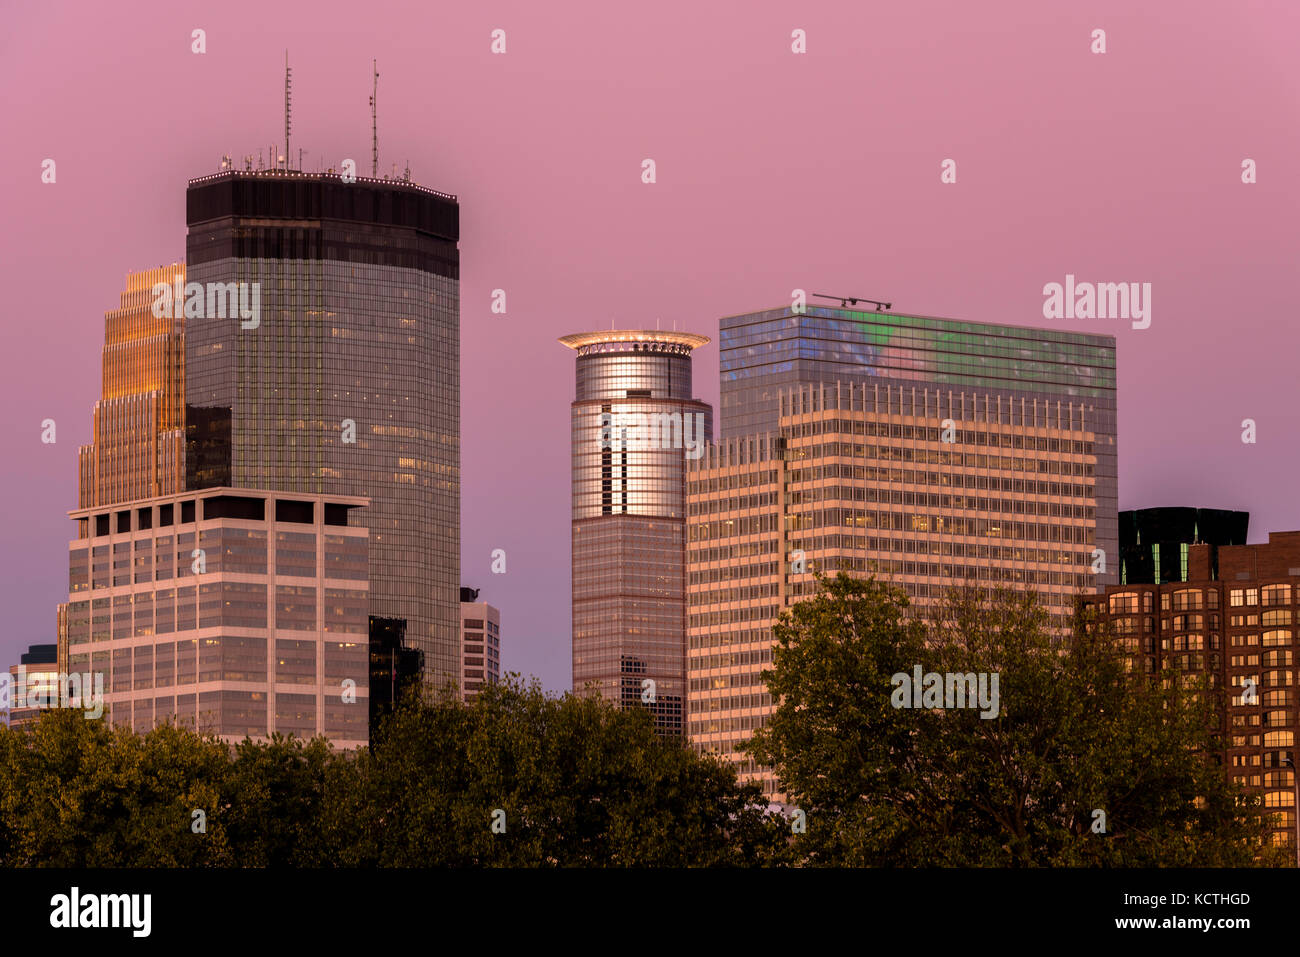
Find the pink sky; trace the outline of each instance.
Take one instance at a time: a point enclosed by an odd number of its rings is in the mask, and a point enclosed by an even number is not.
[[[1297,5],[1292,2],[923,2],[533,3],[80,3],[10,0],[0,46],[6,148],[0,151],[5,347],[0,354],[3,507],[0,666],[32,642],[54,642],[54,605],[66,595],[67,510],[76,507],[76,447],[89,438],[105,311],[116,306],[126,272],[184,258],[184,184],[235,157],[283,140],[283,50],[294,65],[294,149],[305,147],[307,169],[351,157],[368,170],[370,60],[379,58],[380,168],[409,164],[417,182],[460,196],[462,230],[463,581],[502,609],[504,667],[538,675],[552,690],[569,687],[569,421],[574,356],[555,337],[592,328],[672,326],[716,339],[696,354],[696,395],[717,403],[717,317],[785,303],[794,288],[891,299],[896,311],[1042,326],[1043,285],[1073,273],[1081,280],[1152,282],[1153,324],[1143,331],[1116,320],[1060,320],[1059,326],[1118,336],[1120,508],[1190,505],[1250,510],[1253,542],[1300,525],[1295,303],[1287,292],[1298,250]],[[507,549],[508,573],[490,574],[491,549]],[[490,313],[492,289],[507,290],[508,315]],[[1258,444],[1240,442],[1242,419],[1257,420]],[[207,54],[190,53],[192,29],[207,30]],[[957,160],[957,184],[940,184],[943,159]],[[658,183],[640,183],[641,160],[656,160]],[[57,160],[57,184],[39,182],[44,158]],[[1241,183],[1242,159],[1257,161],[1258,184]],[[807,31],[807,55],[790,53],[793,29]],[[57,420],[57,444],[40,443],[44,418]],[[489,52],[494,28],[506,30],[507,54]],[[1107,53],[1089,52],[1093,29],[1106,30]]]

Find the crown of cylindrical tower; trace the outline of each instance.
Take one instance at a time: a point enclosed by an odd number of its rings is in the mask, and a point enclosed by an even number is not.
[[[692,399],[691,350],[709,343],[708,337],[687,333],[640,330],[611,330],[603,332],[578,333],[562,337],[558,341],[578,352],[576,401],[637,398],[672,399]]]

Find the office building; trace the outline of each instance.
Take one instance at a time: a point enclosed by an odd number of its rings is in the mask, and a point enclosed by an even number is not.
[[[8,724],[12,729],[32,724],[45,709],[59,706],[61,699],[58,679],[57,644],[32,644],[20,657],[19,663],[9,668],[10,683],[7,716]]]
[[[615,330],[567,335],[559,341],[576,352],[576,397],[571,406],[573,481],[572,515],[573,687],[578,693],[596,693],[621,707],[649,708],[661,734],[682,735],[685,694],[685,472],[687,461],[702,454],[712,435],[711,407],[692,397],[691,352],[709,341],[703,336],[676,332]]]
[[[790,389],[777,396],[777,432],[723,440],[688,468],[688,732],[694,745],[734,763],[743,777],[760,782],[771,799],[783,800],[770,769],[758,767],[737,750],[769,718],[775,705],[760,676],[772,664],[772,629],[782,609],[815,593],[814,571],[871,574],[903,587],[921,612],[956,585],[1005,586],[1037,589],[1059,634],[1069,627],[1076,593],[1095,589],[1098,498],[1096,412],[1087,401],[1008,400],[996,396],[874,384],[840,383]]]
[[[185,265],[175,264],[128,274],[118,309],[106,313],[104,344],[102,350],[102,393],[94,408],[92,442],[79,450],[79,508],[91,508],[174,493],[184,489],[184,410],[185,353],[183,316],[155,315],[153,288],[160,283],[170,287],[184,282]]]
[[[1119,512],[1120,584],[1161,584],[1188,580],[1188,559],[1190,546],[1208,544],[1211,577],[1217,571],[1217,547],[1227,545],[1245,545],[1247,540],[1249,512],[1183,507],[1159,507]]]
[[[204,317],[186,319],[186,488],[239,487],[308,496],[362,496],[371,502],[359,518],[370,532],[370,608],[376,619],[404,621],[405,644],[421,653],[430,687],[456,679],[459,663],[459,222],[457,198],[398,179],[342,179],[338,173],[229,169],[190,181],[187,193],[186,281],[196,290],[184,303]]]
[[[788,306],[720,319],[720,439],[731,439],[777,431],[778,397],[792,387],[839,383],[871,384],[894,390],[916,388],[956,396],[987,395],[991,413],[1005,422],[1020,408],[1062,403],[1083,408],[1096,441],[1097,546],[1104,552],[1106,567],[1098,576],[1099,585],[1118,581],[1115,340],[1114,336],[937,318],[852,308],[806,305],[801,313]]]
[[[478,601],[479,590],[462,586],[460,609],[462,644],[460,688],[463,700],[469,701],[486,685],[500,682],[500,612],[486,601]]]
[[[66,631],[68,671],[103,675],[105,718],[143,733],[166,721],[215,733],[227,741],[263,740],[275,731],[307,738],[323,734],[339,749],[368,743],[368,531],[350,514],[367,504],[361,497],[217,488],[156,497],[114,507],[75,510],[78,535],[69,545],[69,594]]]

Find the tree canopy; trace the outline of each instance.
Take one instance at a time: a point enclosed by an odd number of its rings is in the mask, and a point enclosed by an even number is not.
[[[797,857],[811,864],[861,866],[1228,866],[1278,862],[1258,799],[1229,781],[1217,759],[1215,690],[1173,674],[1149,676],[1130,673],[1110,636],[1080,626],[1069,639],[1053,639],[1042,607],[1033,592],[955,590],[925,619],[913,612],[906,594],[886,583],[842,574],[819,578],[819,594],[788,609],[775,629],[773,667],[764,676],[778,708],[746,747],[758,762],[775,768],[788,799],[807,814],[807,830],[797,840]],[[933,707],[898,706],[896,675],[917,675],[997,677],[998,707]]]

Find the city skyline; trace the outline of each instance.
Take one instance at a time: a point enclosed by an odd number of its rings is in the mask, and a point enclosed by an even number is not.
[[[369,169],[369,48],[380,49],[380,169],[404,169],[477,205],[461,243],[468,271],[462,281],[463,579],[482,583],[507,620],[537,622],[521,644],[504,646],[502,668],[539,675],[551,690],[568,687],[568,433],[562,412],[572,379],[553,338],[579,328],[681,328],[716,337],[716,318],[789,300],[791,289],[887,297],[898,311],[1117,336],[1121,509],[1177,505],[1250,511],[1252,540],[1300,526],[1289,489],[1298,413],[1287,400],[1291,331],[1281,324],[1298,194],[1283,172],[1295,135],[1267,118],[1290,107],[1273,80],[1268,53],[1284,33],[1201,6],[1186,24],[1111,7],[1087,18],[1025,6],[1036,40],[985,33],[977,11],[952,10],[952,30],[931,34],[914,12],[799,14],[771,5],[740,25],[706,11],[685,38],[674,13],[605,49],[610,23],[597,14],[548,19],[522,7],[505,17],[511,53],[493,60],[486,23],[459,10],[438,23],[415,16],[412,28],[455,38],[444,59],[407,57],[379,41],[380,27],[361,22],[352,36],[295,41],[295,145],[310,147],[305,166],[350,156]],[[77,66],[67,85],[15,104],[15,136],[37,151],[0,157],[0,168],[14,184],[3,258],[14,315],[40,318],[14,324],[3,371],[10,569],[0,593],[14,611],[12,633],[0,649],[11,662],[30,644],[52,641],[67,513],[77,502],[76,448],[89,441],[103,320],[129,271],[182,259],[183,182],[216,171],[223,152],[278,137],[277,86],[290,14],[264,10],[254,32],[229,11],[207,13],[208,59],[188,52],[189,23],[170,18],[121,30],[99,11],[56,32],[38,10],[20,10],[17,22],[44,41],[5,60],[6,80],[58,47]],[[1066,278],[1153,282],[1156,302],[1149,329],[1110,319],[1043,320],[1043,285]],[[146,71],[110,69],[121,49],[146,42],[161,53],[146,73],[184,76],[172,89],[148,83],[150,108],[188,120],[187,134],[154,155],[98,147],[121,128],[120,103],[142,100]],[[968,89],[939,75],[885,97],[889,77],[920,54],[965,62],[977,55],[1009,64]],[[824,128],[839,111],[861,104],[873,111],[870,127],[842,134],[839,151],[788,150],[790,130]],[[736,112],[708,52],[721,36],[742,55],[745,89]],[[466,135],[488,116],[529,137],[531,149],[511,158],[494,137]],[[706,350],[696,369],[699,399],[717,406],[717,350]],[[595,115],[547,121],[546,103],[565,96],[592,103]],[[565,71],[524,83],[557,48],[577,54]],[[1034,129],[989,136],[998,115],[1035,114]],[[1104,58],[1086,51],[1091,20],[1105,21],[1113,43]],[[1239,40],[1214,51],[1215,77],[1200,74],[1205,34]],[[664,50],[701,54],[671,57],[684,85],[656,86]],[[437,103],[438,123],[422,122],[432,97],[455,79],[467,93]],[[792,17],[810,33],[807,61],[790,57]],[[861,38],[885,30],[896,42],[864,61]],[[940,163],[950,155],[958,161],[957,183],[940,183]],[[609,74],[609,89],[586,92],[590,68]],[[40,160],[59,161],[57,183],[40,183]],[[1259,162],[1259,183],[1241,183],[1242,158]],[[658,159],[658,183],[641,183],[640,162]],[[39,442],[43,419],[58,422],[57,443]],[[1257,444],[1241,443],[1243,419],[1258,422]],[[264,67],[261,72],[224,70],[231,57]],[[508,572],[491,573],[495,548],[506,550]],[[505,315],[491,312],[495,289],[509,296]],[[862,191],[864,179],[894,188]]]

